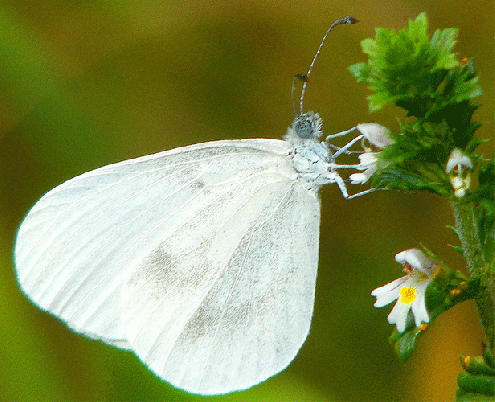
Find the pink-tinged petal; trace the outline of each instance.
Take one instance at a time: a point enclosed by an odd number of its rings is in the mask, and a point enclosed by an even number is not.
[[[430,276],[436,267],[436,262],[428,258],[421,250],[413,248],[403,251],[399,253],[395,256],[396,261],[402,265],[409,264],[413,268],[429,276]]]
[[[460,165],[468,167],[471,169],[473,168],[473,165],[470,158],[462,153],[462,152],[459,148],[455,148],[451,153],[446,166],[446,173],[448,173],[457,166]]]
[[[356,126],[356,127],[365,137],[369,142],[377,147],[382,148],[389,145],[393,144],[394,142],[389,136],[390,131],[387,128],[376,123],[363,123]]]

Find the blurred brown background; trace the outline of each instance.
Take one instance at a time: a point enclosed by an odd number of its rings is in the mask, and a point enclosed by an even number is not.
[[[431,35],[436,28],[460,27],[459,42],[455,49],[459,56],[473,58],[484,92],[476,119],[484,124],[478,135],[493,139],[494,57],[494,1],[358,0],[352,2],[281,0],[258,1],[164,0],[42,0],[3,1],[0,5],[0,400],[193,400],[208,399],[182,393],[152,375],[134,355],[76,335],[57,320],[33,306],[18,289],[12,262],[12,249],[17,227],[32,204],[49,189],[76,175],[108,163],[202,141],[258,137],[280,138],[293,118],[290,96],[292,76],[306,71],[325,31],[334,20],[349,14],[361,20],[357,25],[339,27],[330,35],[311,77],[305,107],[321,113],[326,135],[349,128],[360,122],[376,121],[397,129],[395,109],[391,108],[369,116],[364,86],[355,82],[345,68],[365,58],[358,43],[366,37],[374,37],[374,27],[404,27],[422,11],[427,11]],[[400,363],[386,340],[392,329],[385,320],[390,308],[374,309],[370,290],[402,275],[393,258],[396,252],[423,244],[441,256],[448,265],[461,268],[463,262],[448,245],[457,241],[444,225],[454,224],[447,202],[436,197],[403,193],[381,193],[345,202],[335,185],[322,190],[322,215],[319,273],[315,311],[310,335],[293,363],[283,373],[248,391],[210,399],[219,401],[454,400],[460,353],[479,354],[482,337],[472,303],[465,303],[439,317],[420,342],[420,347],[408,362]],[[485,153],[493,149],[493,143],[485,145]]]

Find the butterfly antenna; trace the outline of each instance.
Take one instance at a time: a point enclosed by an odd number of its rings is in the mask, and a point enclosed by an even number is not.
[[[323,45],[326,40],[328,35],[335,26],[345,24],[354,24],[360,21],[355,18],[347,16],[334,22],[327,31],[323,38],[306,74],[300,74],[295,76],[293,81],[292,88],[292,101],[294,109],[296,116],[298,115],[294,102],[294,87],[296,79],[303,81],[300,100],[300,114],[303,114],[303,101],[305,93],[306,87],[307,82],[309,82],[309,77],[316,61],[318,57]]]
[[[292,104],[295,116],[296,117],[301,114],[297,112],[297,109],[295,103],[294,92],[295,94],[295,83],[297,80],[305,83],[309,80],[306,75],[302,74],[298,74],[294,76],[292,84],[291,99]],[[302,110],[301,113],[302,115]]]

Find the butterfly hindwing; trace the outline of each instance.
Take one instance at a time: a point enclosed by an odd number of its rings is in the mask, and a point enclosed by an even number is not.
[[[313,309],[318,257],[319,201],[315,191],[310,191],[298,181],[279,180],[265,184],[259,178],[241,184],[237,191],[246,190],[248,194],[242,194],[242,203],[220,198],[214,208],[201,211],[157,248],[131,276],[127,286],[124,313],[129,342],[132,348],[148,366],[160,376],[175,385],[190,392],[205,394],[216,394],[247,388],[262,381],[284,369],[296,355],[308,333]],[[211,227],[206,238],[200,241],[201,231],[197,234],[191,229],[206,221],[210,222]],[[175,245],[185,243],[183,249]]]

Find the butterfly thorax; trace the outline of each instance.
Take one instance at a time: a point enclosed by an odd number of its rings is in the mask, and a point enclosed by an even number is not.
[[[289,127],[284,139],[290,143],[292,147],[291,156],[293,168],[299,173],[300,177],[317,187],[334,182],[334,174],[331,170],[331,164],[329,160],[329,152],[328,145],[324,142],[318,141],[322,133],[321,129],[322,121],[317,113],[309,112],[297,116],[294,120],[291,127]]]

